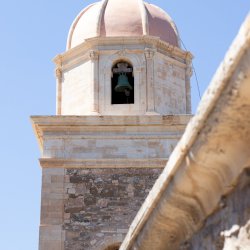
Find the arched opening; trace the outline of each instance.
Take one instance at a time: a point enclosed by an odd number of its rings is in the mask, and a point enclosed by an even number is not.
[[[120,246],[120,243],[115,243],[117,244],[114,244],[110,246],[109,246],[103,250],[119,250]]]
[[[125,61],[118,61],[112,68],[111,90],[111,104],[134,104],[134,84],[133,67],[131,64]]]

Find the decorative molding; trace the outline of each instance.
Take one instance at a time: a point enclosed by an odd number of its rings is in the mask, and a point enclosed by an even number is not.
[[[193,70],[192,59],[193,57],[191,53],[187,53],[186,58],[186,66],[187,64],[186,69],[186,76],[190,78],[191,78],[191,77],[193,74]]]
[[[141,140],[145,139],[150,140],[159,140],[163,139],[170,140],[179,140],[181,136],[182,133],[179,131],[185,129],[185,126],[177,126],[179,127],[175,127],[176,131],[171,133],[167,133],[166,131],[162,131],[162,134],[157,133],[157,134],[151,133],[153,134],[148,134],[145,132],[138,132],[136,135],[134,134],[115,133],[114,135],[107,135],[100,133],[104,131],[94,131],[97,133],[99,132],[99,135],[93,135],[90,133],[92,132],[87,129],[83,133],[79,132],[77,135],[73,133],[68,133],[68,135],[63,134],[63,132],[61,133],[57,133],[57,135],[46,135],[46,137],[54,140],[61,139],[69,139],[69,138],[73,139],[100,140],[112,139],[113,140]]]
[[[55,87],[57,88],[56,93],[56,113],[57,115],[61,115],[62,97],[62,70],[60,66],[55,69],[56,83],[57,86]]]
[[[144,52],[146,57],[146,59],[152,60],[155,54],[156,50],[155,49],[147,48],[146,48]]]
[[[92,50],[90,50],[89,53],[89,58],[93,61],[98,60],[99,56],[99,55],[98,51]]]
[[[102,76],[99,77],[103,77],[103,81],[100,81],[100,94],[101,92],[100,113],[103,115],[120,115],[121,113],[124,115],[136,115],[141,114],[141,115],[145,113],[145,107],[141,104],[144,100],[143,93],[140,88],[142,85],[142,76],[141,72],[134,71],[134,104],[112,105],[110,101],[111,99],[110,83],[111,69],[114,64],[115,63],[121,60],[124,60],[132,64],[133,68],[140,67],[143,63],[145,59],[142,53],[131,53],[131,50],[121,48],[123,49],[119,50],[113,51],[113,54],[109,54],[102,57],[102,60],[100,60],[100,68],[105,68],[104,72],[107,74],[100,73]]]
[[[118,51],[114,54],[117,54],[122,57],[126,56],[128,54],[128,50],[127,49],[123,49]]]
[[[166,42],[162,41],[159,37],[150,36],[144,35],[146,36],[130,37],[96,37],[87,39],[81,44],[73,48],[66,51],[65,53],[61,54],[62,58],[63,61],[70,60],[73,56],[73,58],[79,56],[88,51],[97,47],[110,45],[109,46],[121,44],[128,44],[126,45],[133,44],[140,44],[150,46],[157,48],[157,50],[162,50],[166,52],[167,53],[171,53],[172,56],[175,56],[184,59],[188,56],[193,55],[189,52],[187,52]]]
[[[145,67],[134,67],[134,72],[143,72],[145,69]]]
[[[118,169],[121,168],[125,169],[134,168],[132,169],[139,168],[164,168],[168,160],[167,158],[145,159],[116,159],[118,158],[112,159],[56,159],[54,158],[50,159],[42,158],[38,161],[40,161],[40,166],[43,168],[66,168],[64,169],[73,168],[79,168],[83,169],[86,168],[90,169],[94,169],[99,168],[97,169],[108,168],[112,169],[114,168]]]
[[[188,65],[190,66],[187,66],[186,71],[186,76],[190,78],[191,78],[191,77],[193,74],[193,70],[192,66]]]
[[[41,151],[43,150],[43,144],[45,133],[47,137],[54,136],[51,132],[58,134],[67,132],[67,135],[74,136],[80,136],[85,137],[90,132],[98,133],[105,132],[102,136],[101,133],[100,136],[105,137],[106,133],[114,132],[123,134],[123,136],[131,136],[132,133],[136,133],[135,136],[139,136],[139,132],[148,136],[146,133],[153,130],[149,127],[155,127],[157,126],[162,129],[164,134],[167,138],[174,137],[178,137],[178,132],[182,133],[188,123],[192,117],[191,115],[171,115],[167,116],[155,115],[149,115],[145,116],[73,116],[32,116],[31,118],[33,129],[35,132]],[[128,125],[131,134],[126,133]],[[164,133],[171,131],[171,135]]]
[[[186,60],[187,64],[190,64],[192,62],[193,56],[190,52],[187,52],[186,56]]]
[[[192,111],[191,102],[191,85],[190,80],[193,74],[192,56],[193,55],[187,55],[186,62],[187,63],[185,71],[185,79],[186,97],[186,111],[189,115]]]
[[[154,82],[155,84],[154,73],[154,62],[153,60],[156,50],[151,48],[146,48],[144,52],[146,58],[147,64],[146,74],[147,80],[147,101],[146,114],[153,115],[153,114],[157,114],[155,111],[155,89]]]
[[[63,56],[60,54],[56,56],[53,60],[57,67],[62,67],[62,64]]]
[[[61,129],[70,131],[70,128],[76,127],[78,129],[88,126],[88,127],[93,128],[93,126],[98,127],[106,126],[105,131],[110,127],[122,126],[122,127],[131,126],[140,126],[145,127],[145,125],[150,126],[155,126],[160,125],[169,126],[186,125],[192,117],[191,115],[171,115],[161,116],[163,115],[157,116],[112,116],[102,116],[98,117],[90,116],[59,116],[61,117],[55,116],[32,116],[31,119],[33,124],[39,126],[42,130],[46,130],[50,128],[51,130],[55,131],[61,131]]]
[[[170,57],[170,54],[162,54],[161,52],[157,51],[156,54],[158,56],[165,59],[166,60],[173,65],[180,67],[184,69],[185,69],[187,65],[186,64],[184,60],[182,62],[174,58]]]
[[[87,53],[79,55],[78,57],[72,58],[70,59],[72,60],[67,61],[62,64],[62,71],[66,71],[71,69],[73,67],[77,65],[85,62],[90,60],[90,58],[88,52],[90,51],[87,51]]]
[[[57,79],[61,81],[62,79],[62,71],[61,67],[59,67],[55,69],[55,75]]]

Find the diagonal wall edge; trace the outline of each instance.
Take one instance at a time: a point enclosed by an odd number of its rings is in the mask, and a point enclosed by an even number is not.
[[[180,243],[191,237],[202,225],[205,219],[216,210],[222,196],[231,191],[239,175],[250,162],[249,150],[250,132],[250,16],[248,16],[241,28],[239,33],[228,52],[224,60],[220,66],[202,100],[196,115],[189,124],[182,138],[170,158],[168,163],[133,222],[125,239],[120,249],[137,249],[150,250],[167,249],[171,250],[178,249]]]

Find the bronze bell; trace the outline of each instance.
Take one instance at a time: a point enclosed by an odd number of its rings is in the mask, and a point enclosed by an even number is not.
[[[125,90],[131,90],[133,89],[128,80],[128,78],[126,74],[122,73],[123,74],[120,74],[118,78],[118,82],[115,88],[115,91],[118,92],[125,92]]]

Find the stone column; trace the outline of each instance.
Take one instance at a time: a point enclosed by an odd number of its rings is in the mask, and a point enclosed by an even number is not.
[[[56,84],[57,88],[56,93],[56,113],[57,115],[61,115],[62,111],[61,109],[62,97],[62,71],[60,67],[58,67],[58,69],[57,67],[55,71],[56,79]]]
[[[89,53],[89,57],[91,61],[91,73],[92,81],[91,79],[92,84],[93,92],[92,90],[93,95],[92,106],[92,115],[99,114],[99,60],[99,56],[97,51],[91,50]]]
[[[187,114],[191,114],[192,110],[191,105],[191,92],[190,79],[193,73],[192,64],[192,55],[190,54],[188,54],[186,60],[186,65],[185,80],[186,96],[186,112]]]
[[[147,101],[147,105],[146,112],[149,114],[155,113],[155,100],[154,81],[154,62],[153,57],[154,59],[155,50],[148,48],[145,49],[146,65],[146,72],[147,90],[147,96],[146,94]]]

